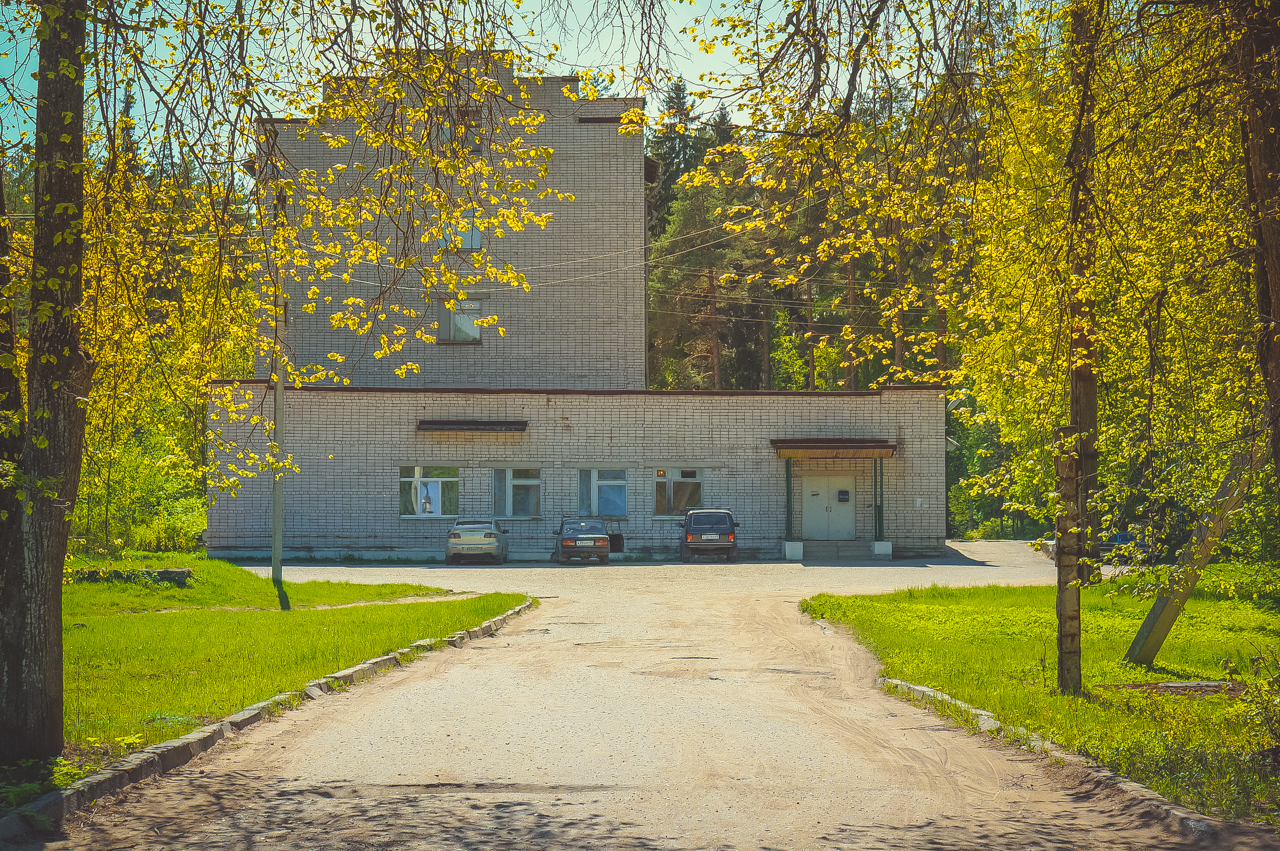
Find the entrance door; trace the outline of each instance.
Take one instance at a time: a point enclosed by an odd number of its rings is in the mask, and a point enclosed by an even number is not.
[[[853,540],[856,534],[854,504],[854,479],[850,477],[807,477],[803,479],[802,523],[803,537],[808,540]]]

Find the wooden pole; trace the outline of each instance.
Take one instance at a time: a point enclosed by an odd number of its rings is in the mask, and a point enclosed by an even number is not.
[[[1082,532],[1079,505],[1080,474],[1078,433],[1074,427],[1058,429],[1057,451],[1055,461],[1061,507],[1056,523],[1055,563],[1057,570],[1057,595],[1056,599],[1058,666],[1058,689],[1065,694],[1080,694],[1082,690],[1080,591],[1079,576]]]

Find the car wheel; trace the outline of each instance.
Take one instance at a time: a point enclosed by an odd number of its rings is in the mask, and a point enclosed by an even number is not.
[[[563,566],[568,566],[571,560],[567,557],[558,557],[558,563]]]
[[[733,563],[737,561],[737,553],[736,548],[731,548],[726,551],[726,563]]]
[[[598,560],[601,565],[605,565],[609,564],[609,554],[598,556]]]
[[[681,562],[686,563],[690,562],[692,553],[687,546],[681,543],[680,550],[680,558]]]

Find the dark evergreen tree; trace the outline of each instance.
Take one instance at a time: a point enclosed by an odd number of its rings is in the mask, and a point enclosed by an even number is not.
[[[695,132],[695,117],[692,104],[684,80],[677,80],[672,89],[663,99],[663,119],[658,128],[652,132],[646,144],[647,154],[658,163],[658,179],[650,188],[649,209],[649,226],[650,238],[656,240],[666,231],[671,215],[671,206],[675,199],[677,181],[700,164],[707,148]]]

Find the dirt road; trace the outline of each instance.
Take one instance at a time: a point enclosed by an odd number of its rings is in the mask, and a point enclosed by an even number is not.
[[[40,848],[327,849],[583,849],[1030,849],[1132,849],[1202,847],[1173,834],[1123,796],[1086,786],[1068,769],[952,728],[933,715],[875,690],[875,659],[849,637],[800,615],[796,603],[811,593],[871,591],[928,583],[1051,582],[1051,564],[1042,556],[1007,545],[973,546],[953,562],[865,568],[776,565],[704,565],[418,570],[395,568],[295,568],[289,578],[404,579],[468,590],[524,590],[543,597],[543,605],[493,637],[426,657],[413,665],[254,727],[183,769],[145,784]],[[1266,848],[1262,839],[1243,836],[1222,847]]]

